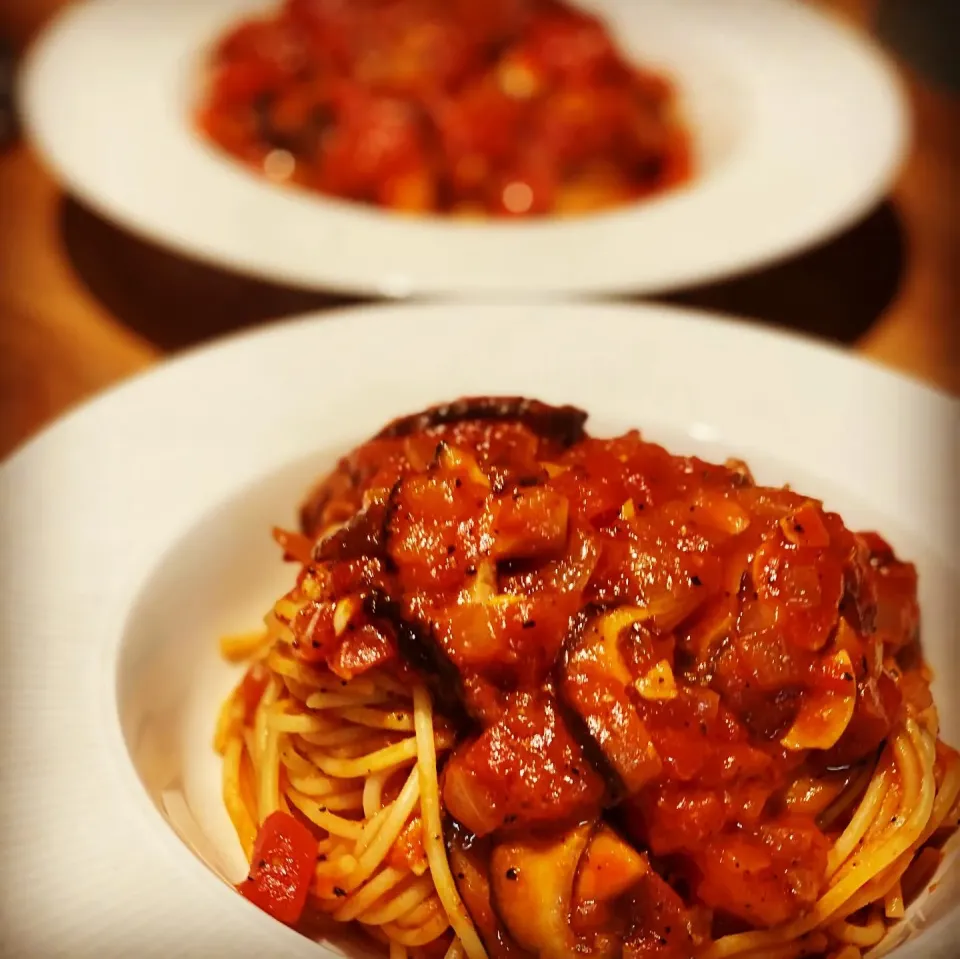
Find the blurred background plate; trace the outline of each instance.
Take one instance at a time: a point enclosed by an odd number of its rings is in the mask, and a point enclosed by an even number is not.
[[[41,153],[70,190],[96,210],[129,230],[209,263],[298,287],[377,295],[544,292],[561,294],[660,291],[715,279],[769,263],[825,239],[863,215],[891,184],[906,146],[907,121],[898,85],[881,55],[853,30],[793,0],[593,0],[580,4],[603,15],[628,55],[675,78],[694,140],[700,172],[689,186],[616,212],[576,220],[480,224],[405,217],[270,185],[208,147],[192,131],[190,117],[204,55],[219,32],[232,21],[265,5],[257,0],[97,0],[65,9],[33,49],[22,75],[23,124]]]

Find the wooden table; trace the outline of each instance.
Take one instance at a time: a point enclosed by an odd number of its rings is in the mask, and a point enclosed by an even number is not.
[[[0,456],[76,402],[150,365],[170,351],[239,326],[337,302],[329,298],[275,287],[202,267],[132,238],[67,198],[22,142],[0,155]],[[960,256],[960,102],[926,84],[904,67],[902,72],[915,113],[915,146],[888,202],[839,239],[787,263],[747,277],[669,297],[672,301],[729,310],[762,320],[797,327],[847,343],[866,354],[952,392],[960,392],[957,333]],[[0,33],[21,49],[63,0],[10,0],[0,8]],[[840,14],[866,24],[870,0],[821,0]]]

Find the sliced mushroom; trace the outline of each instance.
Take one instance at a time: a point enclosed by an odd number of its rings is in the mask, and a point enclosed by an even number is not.
[[[516,942],[501,921],[492,905],[489,871],[490,842],[483,840],[477,840],[456,823],[451,821],[446,830],[447,846],[450,864],[459,892],[491,959],[532,959],[531,955]]]
[[[830,684],[822,688],[807,690],[803,695],[800,707],[789,730],[781,739],[781,743],[787,750],[796,751],[810,749],[827,750],[835,746],[853,719],[857,698],[857,684],[849,653],[841,648],[822,665],[824,676]]]
[[[502,842],[493,849],[490,860],[490,874],[493,906],[513,938],[525,949],[543,959],[612,959],[619,949],[615,936],[608,935],[577,936],[570,923],[574,884],[579,865],[594,830],[593,823],[585,823],[558,837],[520,839]]]
[[[314,558],[321,561],[330,560],[337,561],[371,557],[382,558],[386,556],[386,525],[389,514],[389,500],[385,502],[376,502],[358,512],[334,532],[316,545],[314,552]]]
[[[645,856],[640,854],[609,826],[605,824],[600,826],[594,834],[580,862],[574,888],[573,910],[575,928],[581,928],[586,925],[595,927],[599,924],[610,924],[616,901],[633,888],[650,868]]]
[[[568,539],[569,505],[567,498],[551,490],[536,487],[494,499],[490,509],[487,532],[491,539],[490,554],[495,560],[518,559],[532,559],[539,560],[559,558],[565,553]]]
[[[632,623],[643,619],[646,614],[642,609],[628,607],[608,612],[589,610],[580,615],[569,632],[559,662],[558,695],[567,710],[571,731],[580,735],[585,752],[604,777],[614,798],[634,794],[660,773],[661,762],[644,723],[633,704],[626,688],[634,681],[619,648],[621,631]]]
[[[399,603],[382,591],[374,589],[363,597],[363,608],[365,613],[374,624],[387,627],[393,634],[400,657],[428,682],[442,712],[452,720],[464,724],[467,720],[461,674],[428,628],[406,618]]]
[[[583,426],[588,416],[584,411],[568,405],[558,407],[519,397],[466,397],[448,404],[437,405],[419,413],[400,418],[387,425],[375,438],[382,439],[401,437],[442,425],[471,420],[519,421],[538,436],[556,443],[562,447],[567,447],[581,440],[584,435]]]

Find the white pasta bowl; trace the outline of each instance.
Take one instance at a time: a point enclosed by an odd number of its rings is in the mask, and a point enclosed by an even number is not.
[[[924,652],[933,666],[944,740],[960,743],[960,707],[955,696],[958,574],[954,553],[957,510],[953,482],[959,406],[954,400],[832,348],[728,320],[665,308],[583,305],[473,306],[435,305],[371,308],[303,319],[228,339],[169,362],[72,412],[17,452],[1,470],[0,637],[5,722],[0,727],[0,759],[3,769],[0,894],[10,955],[136,956],[316,956],[320,947],[260,912],[228,888],[245,874],[246,864],[220,798],[219,761],[211,745],[216,712],[238,671],[218,658],[219,635],[253,628],[293,578],[268,535],[272,525],[293,524],[297,505],[318,474],[394,416],[465,394],[522,394],[589,410],[588,428],[599,435],[636,426],[676,452],[745,458],[760,482],[791,484],[822,499],[854,528],[876,528],[920,568]],[[885,943],[901,959],[947,959],[960,935],[957,857],[950,853],[935,881]],[[357,954],[359,942],[339,941],[331,947]]]

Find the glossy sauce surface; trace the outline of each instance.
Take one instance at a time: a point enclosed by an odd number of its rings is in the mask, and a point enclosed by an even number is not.
[[[871,766],[907,699],[922,709],[928,682],[914,648],[917,635],[916,573],[875,534],[856,535],[819,503],[789,490],[757,487],[742,462],[719,465],[671,454],[632,431],[611,439],[592,439],[583,431],[584,413],[517,399],[472,399],[397,421],[342,461],[303,506],[301,547],[316,550],[291,596],[298,655],[350,678],[376,666],[413,671],[430,681],[440,708],[460,730],[460,742],[442,772],[443,802],[452,821],[448,846],[462,893],[492,956],[515,956],[562,940],[559,955],[686,956],[718,930],[773,927],[807,910],[823,890],[831,835],[816,819],[850,781]],[[510,906],[527,888],[537,920]],[[557,917],[544,906],[555,884]],[[527,887],[516,876],[540,876]]]

